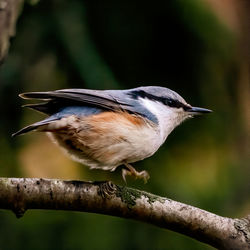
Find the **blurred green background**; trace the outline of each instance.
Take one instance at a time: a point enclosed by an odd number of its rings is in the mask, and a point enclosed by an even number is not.
[[[151,175],[148,185],[128,178],[128,185],[193,205],[224,216],[241,217],[249,214],[250,208],[249,189],[250,161],[250,93],[248,63],[244,43],[244,20],[240,18],[244,9],[236,1],[190,0],[148,1],[108,1],[46,0],[37,3],[33,1],[25,4],[17,24],[16,37],[12,39],[9,55],[0,69],[0,176],[9,177],[35,177],[92,180],[111,180],[118,184],[124,185],[119,167],[114,173],[92,170],[71,161],[43,134],[32,133],[16,138],[11,138],[11,134],[24,126],[42,118],[42,115],[19,107],[25,103],[16,96],[22,91],[43,91],[64,88],[121,89],[145,85],[154,85],[165,86],[178,92],[191,104],[215,110],[212,114],[187,121],[175,130],[169,137],[167,141],[153,157],[133,165],[138,169],[146,169]],[[0,249],[110,249],[213,249],[206,245],[179,234],[134,221],[93,214],[57,211],[27,211],[23,218],[17,220],[12,212],[0,210]]]

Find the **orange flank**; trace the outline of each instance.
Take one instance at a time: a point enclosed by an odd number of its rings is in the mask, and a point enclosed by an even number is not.
[[[89,117],[90,121],[95,123],[100,122],[116,122],[116,121],[121,124],[128,125],[142,126],[145,125],[145,121],[142,117],[135,115],[130,114],[127,112],[104,112],[99,114]]]

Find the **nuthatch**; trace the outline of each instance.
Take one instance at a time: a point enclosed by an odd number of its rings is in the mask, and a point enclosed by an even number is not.
[[[145,171],[137,172],[130,164],[151,156],[155,153],[164,142],[173,129],[185,120],[199,114],[208,113],[212,110],[190,106],[179,94],[167,88],[155,86],[148,86],[125,90],[100,90],[78,89],[66,89],[44,92],[31,92],[20,94],[20,97],[24,99],[38,99],[46,102],[35,104],[29,104],[25,106],[44,113],[50,117],[26,127],[13,134],[13,136],[19,135],[34,130],[48,133],[49,137],[65,150],[74,160],[82,163],[88,166],[92,169],[100,169],[114,171],[118,166],[123,165],[122,175],[124,180],[128,174],[142,179],[146,182],[150,175]]]

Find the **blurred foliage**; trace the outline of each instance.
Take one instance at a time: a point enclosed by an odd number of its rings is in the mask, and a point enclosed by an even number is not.
[[[0,112],[1,116],[0,129],[0,175],[4,176],[57,178],[95,180],[110,180],[123,185],[120,168],[113,173],[88,169],[70,160],[43,135],[34,133],[17,138],[11,138],[11,134],[23,126],[42,118],[41,114],[19,108],[23,103],[17,97],[18,93],[25,91],[38,91],[65,88],[117,89],[134,87],[142,85],[158,85],[168,87],[178,92],[189,102],[196,106],[203,106],[214,110],[214,114],[190,120],[176,129],[157,153],[152,157],[133,165],[139,169],[146,169],[152,176],[147,186],[140,181],[128,180],[129,185],[184,202],[225,216],[238,217],[246,215],[250,211],[249,189],[249,152],[250,122],[249,117],[250,107],[248,71],[241,69],[245,64],[241,57],[240,42],[240,35],[218,16],[209,4],[209,0],[177,0],[150,2],[106,1],[46,0],[33,2],[25,5],[17,26],[17,35],[12,41],[9,57],[0,68]],[[100,215],[55,211],[28,211],[22,219],[18,220],[9,212],[0,210],[0,249],[212,249],[207,246],[184,236],[137,222]]]

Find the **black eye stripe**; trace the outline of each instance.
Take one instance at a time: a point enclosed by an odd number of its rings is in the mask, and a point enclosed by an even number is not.
[[[190,107],[185,104],[184,104],[177,100],[170,98],[161,97],[150,94],[145,92],[146,91],[141,90],[137,90],[129,93],[127,94],[129,95],[135,99],[138,99],[139,97],[144,98],[148,98],[148,99],[160,102],[167,106],[177,108],[181,108],[181,107],[185,110],[186,110]]]
[[[169,106],[172,107],[178,107],[179,106],[179,102],[175,100],[167,98],[166,97],[164,101],[163,99],[163,102],[164,104]]]

